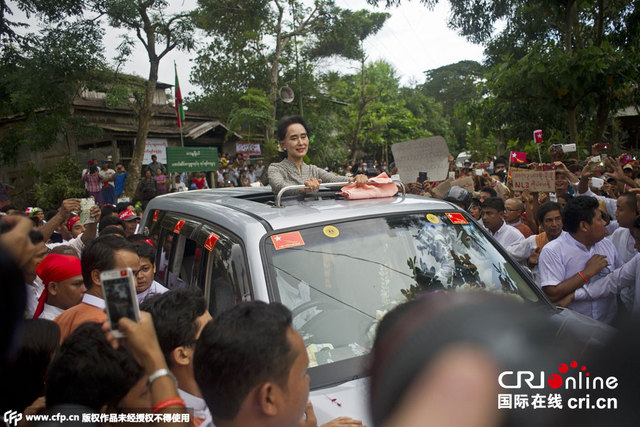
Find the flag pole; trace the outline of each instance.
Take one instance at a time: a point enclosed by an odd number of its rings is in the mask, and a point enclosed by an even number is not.
[[[177,67],[174,59],[175,86],[174,87],[174,101],[176,112],[177,117],[177,121],[180,132],[181,147],[184,147],[183,127],[184,123],[184,114],[182,108],[182,97],[180,89],[179,84],[177,73]]]

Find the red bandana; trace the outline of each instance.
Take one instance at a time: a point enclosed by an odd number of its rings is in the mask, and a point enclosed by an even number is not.
[[[45,287],[38,301],[38,305],[34,314],[33,318],[38,318],[42,312],[48,296],[47,285],[52,282],[59,282],[82,274],[80,260],[76,257],[67,255],[53,254],[48,254],[38,266],[35,273],[40,277]]]

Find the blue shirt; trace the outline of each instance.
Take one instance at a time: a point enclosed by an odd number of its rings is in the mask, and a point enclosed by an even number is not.
[[[115,181],[114,180],[115,188],[115,192],[116,196],[118,196],[122,193],[126,178],[127,174],[125,173],[121,173],[123,174],[116,174]]]

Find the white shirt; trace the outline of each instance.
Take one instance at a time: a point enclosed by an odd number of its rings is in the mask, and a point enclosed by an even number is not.
[[[41,279],[37,276],[33,283],[25,283],[26,291],[26,303],[25,312],[26,318],[30,319],[34,317],[33,316],[38,305],[38,300],[44,289],[44,286]]]
[[[64,311],[64,310],[58,307],[45,303],[44,308],[41,314],[40,313],[39,319],[42,319],[53,320]]]
[[[83,297],[82,302],[93,306],[103,310],[105,309],[105,303],[104,299],[98,297],[87,293],[85,293]]]
[[[193,412],[194,416],[203,420],[199,427],[215,427],[213,423],[211,414],[209,409],[203,399],[188,393],[178,387],[178,393],[181,399],[182,398],[184,402],[188,412]]]
[[[164,293],[168,291],[168,289],[159,283],[154,280],[148,289],[142,292],[137,294],[137,299],[139,304],[141,304],[145,298],[151,295]]]
[[[492,233],[494,238],[505,248],[506,248],[524,239],[524,237],[522,233],[514,227],[507,224],[503,221],[502,226],[494,233]]]
[[[634,297],[630,306],[632,314],[636,315],[640,313],[640,289],[636,289],[640,284],[640,254],[636,254],[633,258],[622,266],[606,276],[605,277],[585,285],[575,291],[575,301],[592,300],[597,299],[609,295],[614,295],[627,289],[633,291],[629,293]]]
[[[635,248],[635,240],[632,236],[629,229],[621,227],[614,231],[613,234],[607,237],[615,246],[622,263],[626,263],[632,260],[638,252]],[[634,298],[634,287],[626,287],[620,290],[620,294],[621,300],[628,309],[632,309]]]
[[[82,238],[83,233],[76,237],[71,239],[67,241],[64,241],[60,243],[50,243],[44,244],[50,252],[53,249],[58,246],[68,246],[72,248],[76,254],[77,257],[80,258],[85,245],[81,238]]]
[[[609,264],[603,269],[599,275],[592,278],[590,282],[604,276],[617,268],[622,264],[614,246],[608,239],[602,239],[588,249],[581,243],[574,239],[570,233],[566,233],[549,243],[542,249],[539,259],[539,267],[541,282],[541,287],[550,286],[555,286],[582,271],[590,258],[596,254],[605,255]],[[573,301],[568,307],[582,314],[610,324],[617,312],[617,302],[614,294],[590,301]]]
[[[516,243],[511,245],[506,250],[514,259],[523,265],[529,266],[527,264],[528,259],[531,254],[537,247],[536,239],[537,235],[532,235]],[[536,282],[540,287],[540,277],[538,264],[536,264],[531,270],[531,271]],[[558,237],[559,237],[566,233],[564,230]]]

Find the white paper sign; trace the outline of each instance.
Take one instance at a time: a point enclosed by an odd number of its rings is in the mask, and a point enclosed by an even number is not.
[[[167,164],[166,152],[166,148],[168,144],[166,139],[152,138],[148,138],[145,145],[145,149],[143,161],[143,164],[146,165],[152,162],[151,155],[157,155],[157,161],[162,164]]]
[[[406,183],[412,182],[416,182],[420,172],[427,172],[429,182],[446,180],[449,166],[449,151],[445,140],[441,135],[427,138],[393,144],[391,147],[395,162],[402,181]]]

